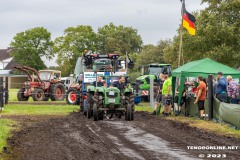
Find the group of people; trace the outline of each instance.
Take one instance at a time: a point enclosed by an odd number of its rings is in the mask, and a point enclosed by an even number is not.
[[[218,72],[217,76],[218,82],[214,81],[214,94],[216,97],[220,102],[224,102],[234,104],[238,104],[239,90],[238,84],[237,82],[233,80],[232,76],[228,75],[225,79],[223,76],[223,74],[222,72]]]
[[[117,81],[114,81],[111,85],[111,86],[116,87],[120,89],[120,91],[124,90],[124,88],[125,88],[127,84],[125,83],[126,81],[124,76],[119,76]],[[97,79],[97,81],[94,81],[93,84],[95,86],[101,87],[103,86],[107,87],[107,84],[105,80],[102,80],[104,79],[100,76],[98,76]]]
[[[217,75],[217,82],[213,77],[213,86],[214,96],[221,102],[228,102],[232,104],[238,104],[238,100],[239,92],[238,84],[237,82],[233,80],[232,76],[228,75],[225,79],[223,76],[223,74],[222,72],[218,72]],[[202,76],[199,76],[198,79],[199,84],[197,88],[196,99],[194,103],[196,104],[197,102],[198,106],[200,119],[203,119],[204,115],[204,109],[205,111],[204,104],[204,103],[206,99],[207,91],[207,85]]]
[[[223,73],[218,71],[217,76],[217,82],[214,78],[213,80],[213,84],[214,96],[221,102],[228,102],[232,104],[238,104],[239,91],[238,84],[230,75],[225,78],[223,77]],[[168,77],[168,73],[164,72],[159,75],[159,79],[158,84],[154,84],[154,98],[155,106],[153,114],[155,115],[160,102],[162,102],[162,104],[164,111],[161,113],[165,116],[170,116],[171,114],[172,87],[172,83],[170,78]],[[207,91],[208,89],[206,79],[201,76],[198,76],[198,85],[196,89],[196,98],[194,102],[198,107],[200,120],[204,118],[205,111],[205,108],[204,104],[207,97]],[[178,90],[176,90],[174,100],[174,104],[175,110],[178,110],[178,100],[181,95],[180,108],[180,109],[186,101],[186,95],[188,91],[189,90],[185,87],[184,86],[183,92],[180,94]]]

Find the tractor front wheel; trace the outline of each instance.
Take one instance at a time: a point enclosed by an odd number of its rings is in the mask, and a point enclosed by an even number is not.
[[[89,103],[87,101],[87,118],[89,118],[90,120],[91,116],[91,108]]]
[[[128,103],[126,110],[126,112],[125,117],[126,115],[125,120],[130,121],[132,120],[131,116],[132,117],[131,109],[131,105],[129,104]]]
[[[98,121],[98,109],[96,104],[94,104],[93,107],[93,113],[94,121]]]
[[[67,104],[76,105],[80,104],[79,103],[80,95],[79,94],[79,90],[76,89],[78,88],[71,88],[67,91],[66,100]]]
[[[32,94],[32,97],[34,101],[44,101],[45,97],[44,90],[40,88],[36,88],[36,90],[35,88]]]
[[[30,96],[24,96],[24,94],[25,88],[21,88],[21,90],[20,88],[17,94],[17,97],[18,101],[28,101],[29,97]]]
[[[56,84],[52,84],[50,88],[50,97],[52,101],[59,101],[64,100],[66,91],[64,85],[62,83],[58,83]]]

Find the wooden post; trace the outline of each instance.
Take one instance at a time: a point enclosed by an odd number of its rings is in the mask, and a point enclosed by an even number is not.
[[[5,79],[5,104],[8,104],[9,94],[9,92],[8,87],[9,89],[8,82],[9,78],[7,76]]]
[[[0,108],[4,108],[4,95],[3,82],[3,77],[0,77]]]

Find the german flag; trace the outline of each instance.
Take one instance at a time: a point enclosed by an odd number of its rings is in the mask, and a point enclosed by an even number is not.
[[[190,35],[194,35],[196,34],[195,23],[196,20],[194,16],[188,12],[186,11],[185,4],[184,0],[183,0],[182,7],[182,17],[183,15],[182,23],[183,27],[185,27],[188,31]]]

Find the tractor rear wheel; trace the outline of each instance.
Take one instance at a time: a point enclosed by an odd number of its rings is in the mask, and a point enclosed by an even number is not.
[[[95,93],[93,98],[94,104],[97,104],[95,105],[99,108],[103,108],[103,98],[102,100],[103,96],[101,93]],[[102,110],[100,113],[98,111],[98,120],[103,120],[104,114]],[[101,95],[102,98],[100,98]]]
[[[87,117],[90,118],[91,118],[92,114],[92,107],[94,102],[93,99],[93,93],[89,93],[88,91],[87,96]]]
[[[129,120],[130,122],[130,120],[134,120],[134,94],[132,93],[127,95],[126,95],[125,99],[126,97],[126,105],[127,103],[126,109],[125,120]],[[130,107],[130,112],[128,112],[132,115],[130,116],[127,116],[128,110],[129,105]],[[130,119],[128,118],[130,117]]]
[[[64,100],[66,91],[64,85],[61,83],[55,83],[57,84],[52,84],[50,88],[50,99],[53,101],[59,101]]]
[[[45,98],[44,90],[40,88],[35,88],[32,94],[32,97],[34,101],[43,101]]]
[[[94,103],[93,108],[93,113],[94,121],[98,121],[98,111],[97,104]]]
[[[89,103],[87,101],[87,118],[89,118],[90,120],[91,116],[91,108]]]
[[[83,115],[87,115],[87,100],[85,98],[83,101]]]
[[[29,97],[30,96],[24,96],[24,94],[25,88],[20,88],[17,94],[17,97],[18,101],[28,101]]]
[[[134,101],[134,94],[132,93],[130,94],[130,98],[131,112],[131,120],[134,120],[134,104],[135,106]]]
[[[79,103],[80,95],[79,94],[79,90],[76,89],[78,88],[71,88],[67,91],[66,100],[67,104],[76,105],[80,104]]]

